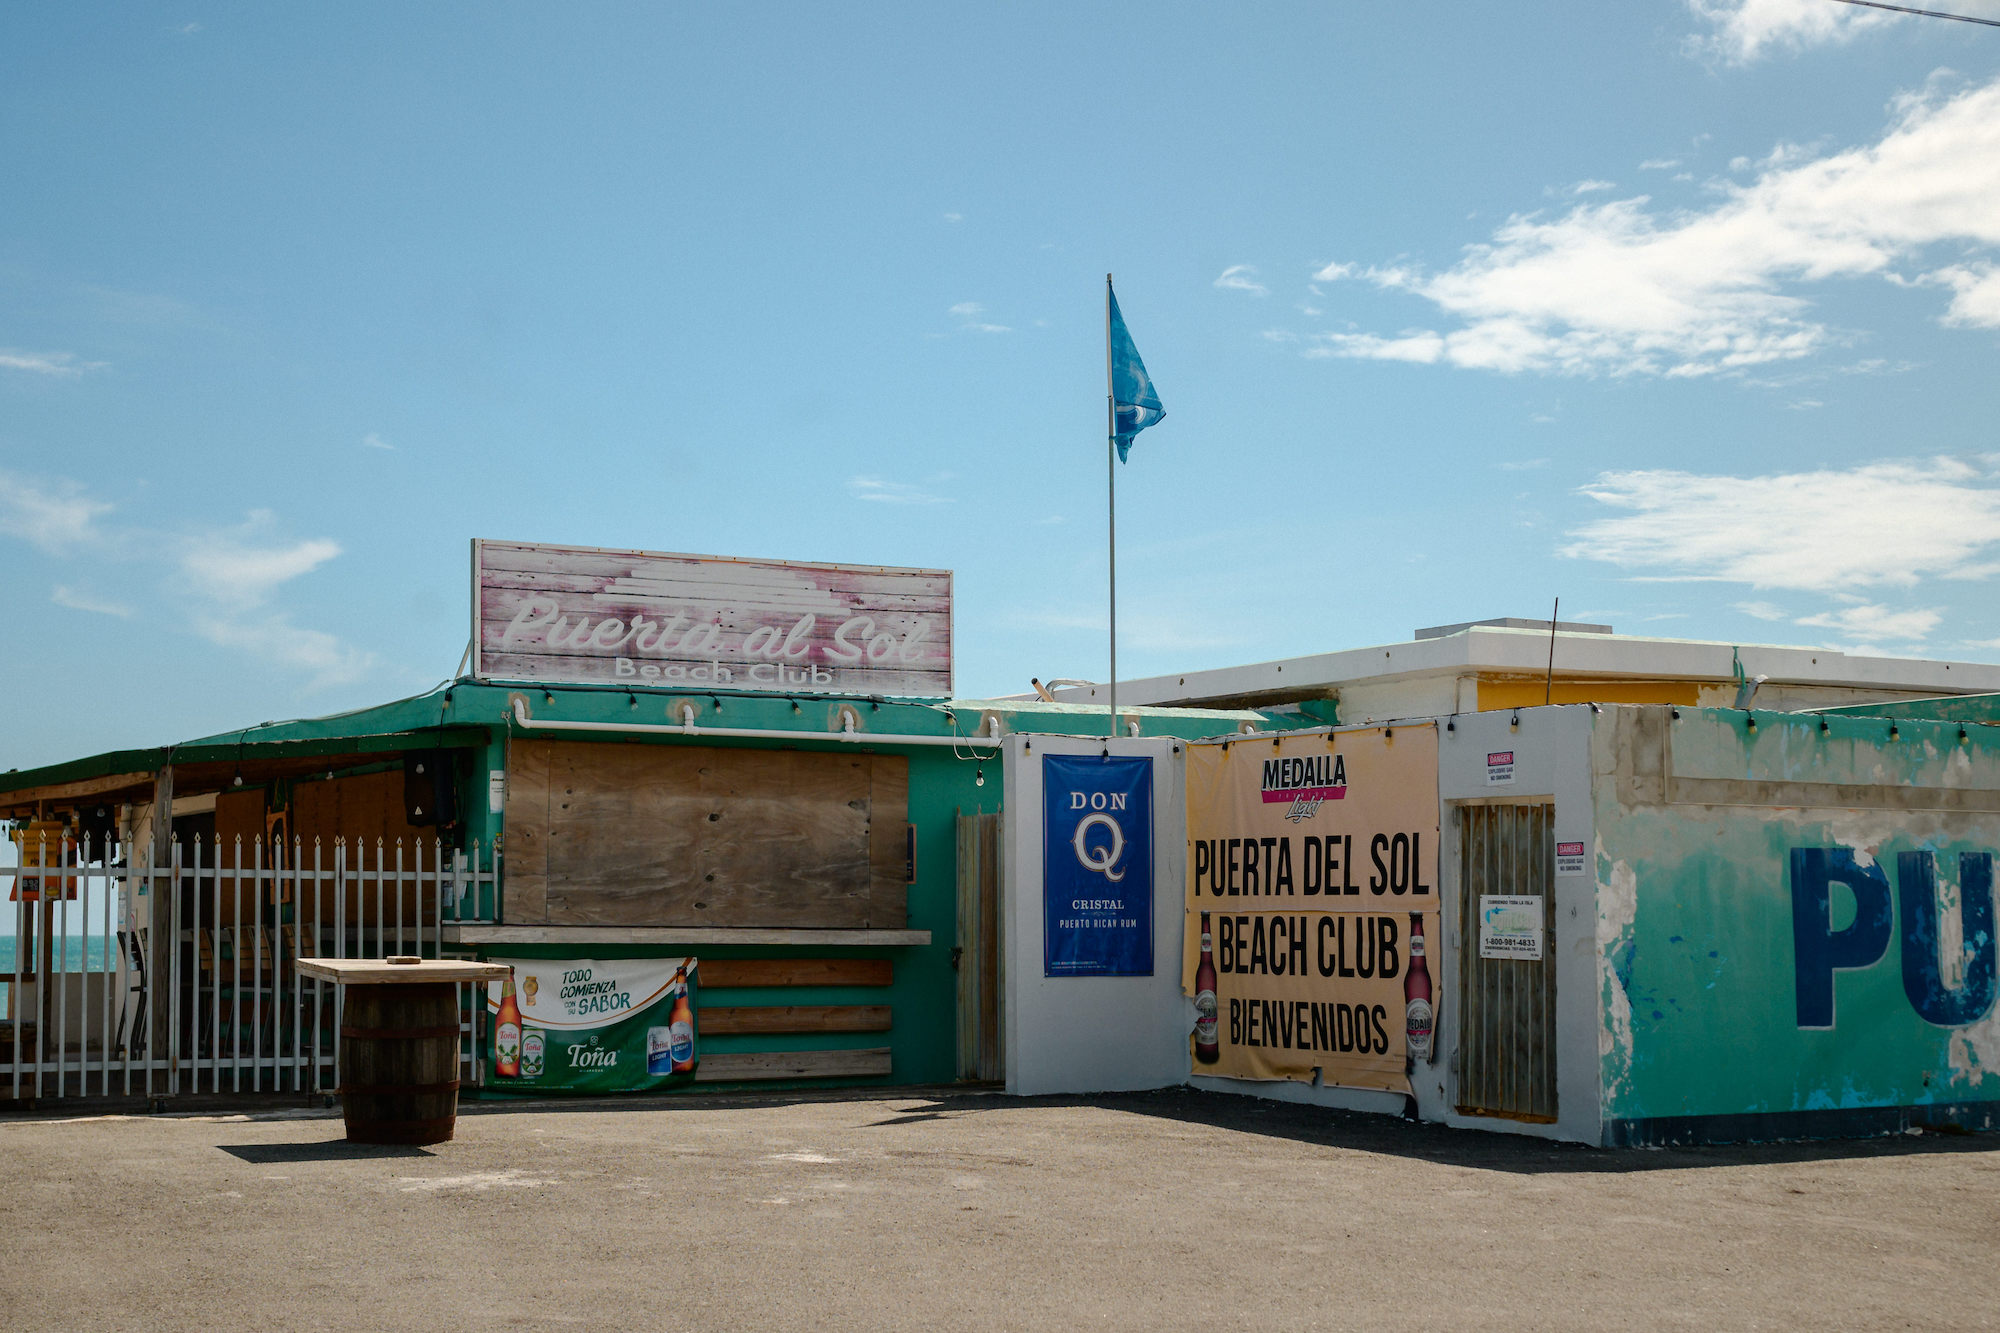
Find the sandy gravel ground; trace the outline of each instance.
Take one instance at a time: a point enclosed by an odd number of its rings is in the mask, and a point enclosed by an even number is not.
[[[466,1108],[454,1142],[422,1150],[348,1147],[337,1117],[279,1107],[243,1114],[6,1118],[0,1133],[0,1328],[29,1329],[611,1329],[2000,1328],[2000,1138],[1927,1135],[1859,1143],[1633,1152],[1580,1149],[1180,1090],[1082,1100],[920,1093]]]

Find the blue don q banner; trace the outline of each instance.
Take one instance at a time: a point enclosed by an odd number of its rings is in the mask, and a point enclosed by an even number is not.
[[[1044,755],[1044,931],[1046,976],[1151,976],[1154,969],[1153,928],[1154,875],[1151,759]]]

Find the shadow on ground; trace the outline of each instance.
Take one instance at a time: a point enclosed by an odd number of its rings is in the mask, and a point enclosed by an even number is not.
[[[1161,1119],[1217,1131],[1511,1174],[1581,1173],[1608,1174],[1919,1155],[2000,1152],[2000,1136],[1926,1131],[1874,1138],[1692,1147],[1604,1149],[1498,1132],[1453,1128],[1394,1117],[1183,1088],[1089,1096],[1011,1097],[994,1088],[872,1086],[863,1088],[582,1098],[466,1100],[458,1108],[462,1119],[553,1114],[708,1113],[817,1104],[864,1104],[887,1113],[867,1122],[868,1128],[888,1129],[979,1114],[1083,1107]],[[220,1146],[243,1160],[260,1164],[435,1155],[420,1147],[350,1144],[334,1138],[289,1144]],[[211,1107],[174,1106],[165,1117],[214,1115],[258,1121],[321,1120],[338,1117],[318,1100],[303,1108],[297,1098],[235,1099]],[[7,1119],[27,1122],[41,1117],[32,1114]],[[89,1111],[72,1103],[68,1114]]]
[[[423,1146],[359,1144],[337,1139],[285,1144],[223,1144],[217,1146],[223,1151],[253,1165],[292,1164],[333,1161],[348,1161],[390,1158],[429,1158],[437,1155]]]

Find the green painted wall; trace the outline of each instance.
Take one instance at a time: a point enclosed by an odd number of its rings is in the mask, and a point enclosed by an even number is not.
[[[1922,793],[1941,788],[2000,790],[2000,731],[1903,720],[1893,740],[1883,719],[1756,713],[1717,709],[1689,710],[1666,725],[1675,804],[1636,799],[1620,772],[1647,771],[1627,728],[1603,718],[1594,734],[1594,789],[1602,1027],[1600,1044],[1603,1111],[1606,1120],[1759,1115],[2000,1100],[2000,1005],[1949,1026],[1926,1020],[1905,987],[1904,937],[1923,914],[1907,910],[1899,857],[1908,852],[1936,858],[1945,993],[1926,997],[1935,1006],[1994,954],[1990,933],[1960,941],[1960,854],[1989,858],[2000,846],[2000,812],[1846,808],[1824,784],[1865,789],[1917,806],[1942,802]],[[1831,1027],[1802,1026],[1801,967],[1812,977],[1819,950],[1801,950],[1795,927],[1799,851],[1851,858],[1858,876],[1878,870],[1884,890],[1864,889],[1889,916],[1885,945],[1833,971]],[[1826,929],[1837,935],[1854,927],[1862,898],[1843,884],[1832,885]],[[1866,926],[1839,948],[1865,945]]]

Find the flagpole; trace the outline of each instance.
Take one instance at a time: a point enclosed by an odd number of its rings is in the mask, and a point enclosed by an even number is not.
[[[1110,628],[1109,645],[1109,699],[1110,713],[1109,734],[1115,737],[1118,730],[1116,644],[1115,442],[1116,438],[1116,402],[1111,331],[1112,275],[1107,273],[1105,312],[1107,385],[1107,442],[1109,609]]]

